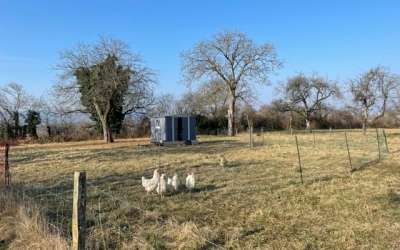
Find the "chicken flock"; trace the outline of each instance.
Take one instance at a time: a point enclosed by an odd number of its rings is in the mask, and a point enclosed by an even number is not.
[[[142,176],[142,185],[147,193],[148,194],[154,191],[158,194],[162,196],[169,192],[177,192],[181,188],[181,184],[179,176],[175,173],[172,178],[168,177],[164,173],[160,175],[159,170],[155,169],[153,173],[153,177],[150,179],[145,178],[147,177]],[[187,175],[186,179],[185,186],[191,192],[195,187],[195,177],[193,171]]]

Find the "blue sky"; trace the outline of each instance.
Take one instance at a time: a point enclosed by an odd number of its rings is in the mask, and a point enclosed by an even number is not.
[[[400,73],[400,1],[241,1],[236,0],[168,1],[121,0],[117,1],[28,1],[0,0],[0,85],[13,81],[23,84],[31,93],[39,96],[48,89],[58,79],[54,67],[59,59],[59,52],[72,47],[79,42],[94,42],[101,34],[126,41],[132,50],[142,55],[147,65],[158,73],[158,92],[178,95],[186,90],[181,82],[180,61],[180,52],[190,48],[198,41],[208,39],[217,32],[225,30],[239,30],[244,32],[257,43],[270,42],[276,47],[279,56],[284,62],[284,68],[272,77],[272,86],[258,88],[260,103],[269,102],[274,96],[276,83],[283,81],[289,76],[299,72],[309,73],[316,72],[342,82],[373,66],[380,65],[386,66],[396,73]]]

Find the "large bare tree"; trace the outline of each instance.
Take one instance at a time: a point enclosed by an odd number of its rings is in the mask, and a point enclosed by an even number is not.
[[[217,79],[223,82],[225,86],[224,90],[228,97],[228,135],[233,136],[235,132],[235,110],[237,100],[246,96],[253,90],[253,83],[267,84],[270,73],[276,70],[281,64],[277,57],[274,47],[269,43],[258,45],[241,32],[223,32],[215,35],[212,40],[199,42],[190,50],[182,53],[183,62],[182,69],[185,79],[189,83],[203,79]]]
[[[153,74],[148,68],[144,66],[139,56],[131,52],[128,47],[124,42],[117,40],[103,37],[94,44],[80,44],[76,47],[72,49],[64,51],[61,56],[61,62],[58,68],[62,71],[61,82],[58,86],[58,93],[65,97],[64,100],[68,107],[64,112],[73,112],[77,111],[90,113],[96,120],[100,121],[103,132],[103,137],[105,142],[112,142],[113,138],[111,124],[116,116],[120,121],[125,115],[136,112],[143,112],[153,101]]]
[[[353,100],[356,105],[362,112],[362,126],[365,135],[369,121],[373,122],[381,118],[385,115],[388,106],[388,102],[391,100],[398,89],[400,84],[400,79],[398,75],[393,74],[383,67],[378,66],[378,67],[373,68],[351,80],[349,85]]]
[[[306,129],[310,129],[311,120],[316,113],[322,111],[327,100],[332,97],[340,97],[340,91],[335,82],[317,75],[313,75],[309,77],[302,74],[300,74],[291,78],[282,86],[281,91],[283,93],[285,100],[283,101],[281,106],[284,110],[298,113],[304,120],[306,124]]]

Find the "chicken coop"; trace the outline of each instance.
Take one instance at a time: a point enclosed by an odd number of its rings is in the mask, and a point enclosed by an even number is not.
[[[151,126],[151,135],[150,142],[160,144],[171,143],[175,143],[196,144],[196,120],[194,116],[185,116],[171,115],[161,117],[151,118],[150,122]]]

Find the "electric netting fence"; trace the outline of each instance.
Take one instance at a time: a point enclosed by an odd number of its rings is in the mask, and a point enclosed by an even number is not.
[[[272,151],[272,158],[281,163],[281,165],[293,167],[291,173],[288,169],[284,172],[273,172],[281,178],[288,178],[290,182],[302,182],[306,183],[329,180],[350,175],[352,172],[357,171],[377,163],[385,158],[390,151],[387,133],[384,129],[370,129],[365,132],[361,130],[315,130],[289,131],[265,131],[260,129],[250,135],[247,144],[253,149],[266,148]]]

